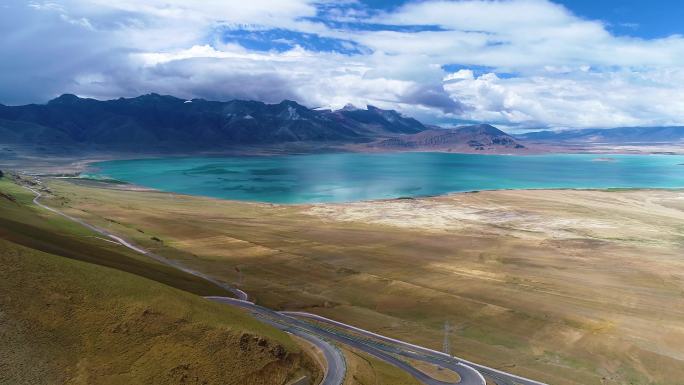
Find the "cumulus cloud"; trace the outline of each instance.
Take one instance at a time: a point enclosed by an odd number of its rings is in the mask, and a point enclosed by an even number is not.
[[[682,65],[684,61],[684,38],[677,36],[649,40],[611,35],[602,22],[580,19],[561,6],[545,0],[506,0],[498,1],[466,0],[462,1],[430,1],[410,3],[394,11],[377,15],[373,21],[403,25],[434,25],[442,28],[438,31],[426,31],[418,33],[402,32],[369,32],[362,39],[373,48],[397,54],[406,53],[410,54],[427,53],[444,61],[451,61],[456,63],[508,68],[535,67],[550,65],[590,65],[611,66]],[[419,44],[427,40],[432,44]]]
[[[443,86],[422,85],[418,85],[405,94],[400,100],[404,103],[413,104],[435,108],[446,114],[463,114],[467,108],[462,103],[455,101],[459,98],[452,98],[445,90]]]
[[[104,99],[152,92],[213,99],[245,98],[276,102],[282,99],[295,99],[310,106],[340,107],[348,103],[393,108],[431,121],[474,120],[529,127],[606,127],[611,126],[684,124],[684,106],[680,96],[684,90],[684,38],[677,35],[654,40],[612,35],[601,21],[581,19],[562,6],[546,0],[436,0],[410,1],[392,10],[375,10],[355,1],[309,0],[212,0],[193,2],[178,0],[60,0],[27,2],[9,0],[0,16],[0,48],[9,60],[0,61],[0,102],[13,104],[44,101],[65,91]],[[239,40],[246,33],[250,40]]]
[[[458,98],[473,107],[462,114],[468,119],[517,124],[523,127],[546,127],[551,121],[555,127],[605,127],[649,125],[679,125],[684,114],[684,102],[680,97],[682,90],[681,85],[684,80],[684,69],[642,72],[627,70],[612,72],[594,72],[585,68],[579,68],[574,71],[566,69],[561,74],[551,71],[534,76],[503,79],[492,73],[475,76],[471,72],[464,70],[448,75],[445,88],[453,98]]]

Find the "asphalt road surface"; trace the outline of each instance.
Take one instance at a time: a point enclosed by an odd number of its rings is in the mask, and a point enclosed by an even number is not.
[[[305,323],[263,307],[254,304],[250,302],[233,298],[212,296],[205,298],[232,306],[236,306],[247,309],[258,319],[279,329],[295,335],[308,341],[318,347],[324,354],[327,367],[324,371],[325,375],[321,385],[341,385],[344,381],[346,373],[346,363],[343,355],[339,349],[322,336],[312,332],[307,328]]]
[[[532,380],[468,361],[464,359],[448,355],[442,352],[430,349],[388,337],[317,315],[303,312],[282,312],[282,314],[298,317],[311,319],[329,324],[337,328],[348,330],[354,334],[360,334],[372,340],[377,341],[376,345],[381,349],[412,358],[442,366],[453,370],[453,364],[462,365],[470,369],[474,369],[478,372],[486,376],[499,385],[547,385],[544,383]],[[462,376],[461,371],[455,370]]]
[[[334,330],[318,326],[309,322],[305,322],[285,312],[277,312],[250,302],[226,297],[206,297],[212,300],[241,307],[247,309],[256,317],[263,320],[270,320],[272,324],[278,324],[303,331],[334,341],[339,342],[365,352],[406,371],[425,384],[430,385],[451,385],[455,384],[466,385],[485,385],[485,380],[479,372],[465,365],[443,359],[439,361],[433,360],[423,355],[414,353],[412,348],[407,348],[400,346],[389,348],[373,340],[345,333],[339,333]],[[443,367],[457,372],[461,378],[460,382],[452,383],[436,380],[396,357],[396,355],[401,355],[425,362],[437,364]]]

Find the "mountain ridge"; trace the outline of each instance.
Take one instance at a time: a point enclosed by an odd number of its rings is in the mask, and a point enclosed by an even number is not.
[[[380,140],[368,146],[390,149],[424,150],[428,149],[439,150],[447,150],[463,152],[470,152],[515,151],[527,148],[510,135],[489,124],[478,124],[447,128],[432,128],[415,134]]]
[[[684,141],[684,126],[636,126],[634,127],[622,127],[598,129],[578,129],[559,131],[536,131],[523,134],[515,135],[516,138],[528,141],[551,142],[582,143],[607,143],[611,144],[648,143],[666,143],[675,141]]]
[[[416,133],[425,129],[423,124],[414,119],[404,117],[396,111],[379,109],[371,106],[367,110],[347,111],[315,111],[288,99],[274,105],[253,101],[235,100],[221,102],[198,99],[187,100],[153,93],[131,98],[124,98],[102,101],[78,97],[71,94],[64,94],[43,105],[32,104],[12,107],[0,105],[0,133],[6,142],[34,142],[68,144],[92,144],[126,147],[130,144],[160,145],[211,148],[235,144],[268,144],[305,141],[320,142],[360,143],[371,141],[376,137],[391,136],[400,133]]]
[[[328,148],[347,149],[354,151],[443,151],[485,153],[503,153],[534,152],[574,143],[589,146],[597,144],[650,143],[684,141],[684,127],[644,127],[531,132],[526,134],[510,135],[489,124],[478,124],[447,128],[431,126],[393,110],[386,110],[370,105],[363,109],[349,104],[338,110],[306,107],[290,99],[272,104],[250,100],[213,101],[199,98],[188,100],[166,95],[151,93],[135,97],[100,100],[64,94],[45,103],[14,106],[0,105],[0,144],[46,146],[51,149],[66,148],[124,151],[156,151],[167,152],[222,151],[235,148],[296,147],[303,150]]]

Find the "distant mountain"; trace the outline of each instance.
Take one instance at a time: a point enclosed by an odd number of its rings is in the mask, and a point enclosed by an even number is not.
[[[76,145],[93,145],[112,148],[129,148],[214,149],[238,144],[265,145],[294,142],[362,143],[400,134],[415,134],[427,128],[415,119],[405,117],[395,111],[383,110],[369,105],[367,109],[348,108],[335,111],[309,109],[293,101],[286,101],[276,104],[238,100],[219,102],[200,99],[187,100],[155,94],[104,101],[80,98],[74,95],[65,94],[43,105],[7,106],[0,105],[0,142],[15,143]]]
[[[369,132],[382,134],[387,132],[391,133],[408,134],[416,133],[427,129],[422,123],[412,118],[408,118],[393,110],[384,110],[369,105],[366,110],[358,109],[351,105],[347,105],[342,109],[335,112],[335,115],[358,122],[362,123],[373,131]]]
[[[527,148],[511,136],[493,126],[486,124],[463,126],[450,129],[433,128],[414,134],[380,140],[368,145],[374,147],[388,149],[427,150],[450,150],[456,152],[507,152],[513,150],[522,150]]]
[[[558,143],[565,142],[596,144],[600,143],[611,144],[638,144],[661,143],[674,143],[684,141],[684,127],[678,126],[672,126],[668,127],[627,127],[607,129],[590,129],[558,131],[544,131],[532,132],[516,136],[517,138],[529,141],[550,142]]]

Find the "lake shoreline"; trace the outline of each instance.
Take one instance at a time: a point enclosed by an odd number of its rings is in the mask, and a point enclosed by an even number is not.
[[[35,175],[50,176],[60,174],[84,172],[91,164],[104,161],[161,158],[207,157],[263,157],[287,155],[336,154],[346,153],[365,154],[432,153],[492,155],[505,155],[519,157],[559,154],[581,154],[601,156],[620,155],[684,155],[684,146],[680,144],[634,145],[617,145],[582,143],[561,143],[553,145],[540,142],[534,151],[522,152],[492,152],[433,150],[387,149],[331,143],[295,143],[277,146],[243,146],[227,148],[222,150],[206,150],[182,152],[157,149],[150,149],[143,151],[86,149],[70,147],[46,148],[36,145],[23,145],[8,143],[0,143],[0,168]]]
[[[265,157],[181,157],[107,161],[91,164],[91,170],[96,170],[94,178],[108,178],[162,191],[230,200],[284,204],[345,203],[351,202],[422,198],[480,191],[519,190],[552,190],[679,189],[684,188],[684,177],[673,168],[684,160],[663,155],[646,157],[620,154],[598,157],[593,154],[564,154],[519,156],[433,153],[361,154],[338,153],[294,156],[288,155]]]
[[[293,203],[279,203],[251,200],[243,200],[213,197],[212,196],[191,194],[166,191],[130,183],[110,183],[104,180],[98,181],[88,178],[59,178],[47,177],[51,179],[61,179],[85,187],[98,188],[112,190],[128,191],[149,192],[214,200],[240,204],[294,207],[339,206],[361,203],[378,204],[400,201],[417,201],[452,197],[471,194],[499,192],[561,192],[565,191],[570,192],[663,192],[684,192],[684,187],[661,188],[645,187],[634,187],[628,188],[618,187],[596,188],[530,188],[486,189],[465,191],[449,192],[443,194],[408,197],[384,198],[353,201],[335,202]]]

